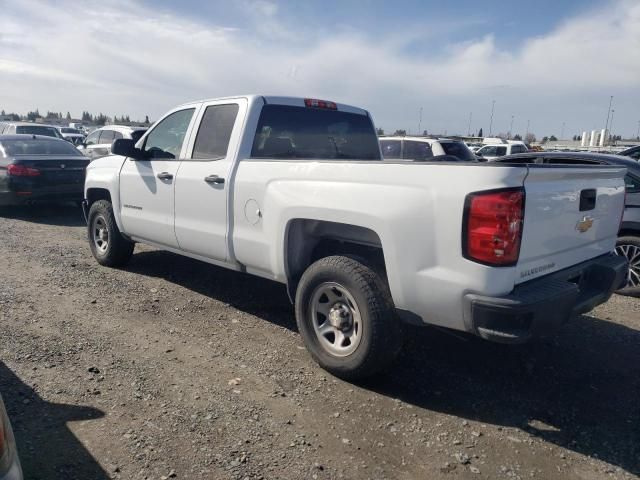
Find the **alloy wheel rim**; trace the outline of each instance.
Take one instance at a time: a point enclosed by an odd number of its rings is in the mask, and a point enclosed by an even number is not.
[[[629,264],[626,287],[636,287],[640,286],[640,247],[630,244],[621,244],[615,247],[615,253],[618,255],[623,256],[628,260]]]
[[[351,355],[358,347],[362,338],[362,317],[358,306],[350,292],[343,286],[334,282],[325,282],[316,287],[311,297],[311,319],[316,337],[323,348],[332,355],[340,357]]]
[[[92,233],[93,241],[96,248],[99,253],[103,254],[107,251],[109,244],[109,234],[105,219],[101,216],[97,216],[94,220],[93,224]]]

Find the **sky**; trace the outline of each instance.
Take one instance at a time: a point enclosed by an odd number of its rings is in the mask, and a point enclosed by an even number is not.
[[[76,118],[85,110],[142,119],[147,115],[153,120],[176,105],[196,99],[255,93],[312,97],[356,105],[370,110],[376,124],[390,134],[397,129],[445,134],[465,134],[482,128],[485,135],[511,132],[523,135],[527,130],[538,135],[570,136],[605,127],[611,95],[613,133],[635,138],[640,126],[640,0],[454,1],[428,1],[336,0],[312,1],[238,0],[234,1],[108,0],[79,2],[75,0],[0,0],[0,109],[25,113],[30,110],[70,112]]]

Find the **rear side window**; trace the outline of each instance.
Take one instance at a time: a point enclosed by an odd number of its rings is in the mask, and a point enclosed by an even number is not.
[[[626,192],[629,193],[640,193],[640,178],[635,177],[629,174],[628,173],[625,177],[625,182]]]
[[[239,107],[236,103],[226,105],[214,105],[207,107],[203,117],[196,138],[192,158],[197,159],[220,159],[226,157],[231,134],[233,129],[238,112]]]
[[[280,105],[265,105],[262,109],[255,136],[251,156],[255,158],[312,159],[377,160],[381,160],[378,139],[372,123],[367,115],[331,110]]]
[[[423,161],[433,157],[432,150],[430,144],[426,142],[422,142],[412,141],[405,140],[404,145],[404,159],[408,159],[418,161]]]
[[[380,143],[382,154],[384,159],[401,159],[401,140],[381,140]]]
[[[456,156],[460,161],[475,161],[476,159],[475,155],[471,151],[463,142],[457,142],[439,142],[442,148],[446,155]]]
[[[25,125],[20,125],[16,127],[16,134],[21,134],[40,135],[58,138],[57,131],[52,127],[37,126]]]

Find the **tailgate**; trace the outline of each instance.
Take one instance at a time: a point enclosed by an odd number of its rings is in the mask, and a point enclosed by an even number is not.
[[[624,203],[625,192],[624,183],[625,168],[609,166],[530,165],[524,184],[526,197],[524,223],[516,283],[521,283],[568,267],[614,250]]]

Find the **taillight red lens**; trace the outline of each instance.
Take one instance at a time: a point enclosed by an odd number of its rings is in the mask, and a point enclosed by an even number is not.
[[[13,176],[23,176],[32,177],[40,175],[40,171],[37,169],[18,164],[8,164],[7,171],[8,175]]]
[[[463,253],[466,258],[481,263],[496,266],[505,266],[514,265],[517,261],[519,256],[524,212],[524,190],[519,188],[495,191],[474,193],[467,196],[465,204],[465,224],[463,228]]]

